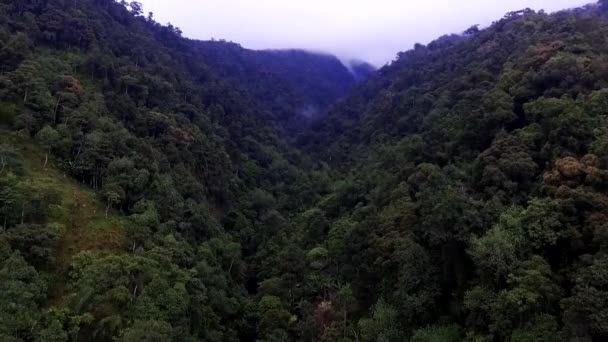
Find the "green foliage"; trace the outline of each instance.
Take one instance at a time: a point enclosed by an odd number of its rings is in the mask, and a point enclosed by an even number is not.
[[[133,326],[126,330],[120,341],[129,342],[145,341],[164,342],[168,342],[172,341],[172,329],[170,325],[165,322],[155,321],[136,321]]]
[[[414,334],[412,338],[412,342],[451,342],[462,341],[462,333],[461,328],[457,325],[450,325],[448,326],[432,326],[417,330]]]
[[[53,249],[54,245],[59,238],[61,228],[56,225],[51,225],[21,224],[9,230],[6,235],[8,241],[14,249],[19,251],[24,258],[31,264],[37,266],[52,264],[54,262]]]
[[[0,339],[11,341],[315,341],[591,341],[608,339],[605,271],[608,242],[608,122],[606,4],[551,14],[529,10],[512,12],[485,29],[473,27],[461,35],[444,36],[426,46],[418,45],[348,92],[356,78],[334,57],[299,51],[251,51],[223,41],[200,42],[183,38],[180,28],[155,22],[152,15],[145,17],[140,2],[104,0],[62,1],[0,1],[0,239]],[[331,108],[309,124],[303,115],[316,115]],[[352,68],[370,72],[369,67],[358,65]]]
[[[398,319],[398,313],[396,309],[382,299],[374,305],[371,318],[365,318],[359,321],[358,328],[360,332],[361,341],[378,341],[389,342],[402,340],[403,335],[403,331],[400,330]]]
[[[537,248],[541,248],[545,246],[555,245],[560,238],[566,234],[567,226],[567,222],[560,207],[558,202],[554,200],[533,198],[530,202],[524,214],[523,222],[528,239],[533,247]]]
[[[606,288],[606,266],[608,258],[602,253],[590,260],[589,257],[585,258],[585,265],[580,268],[575,277],[575,284],[572,296],[563,299],[561,304],[563,308],[567,336],[576,339],[602,339],[608,336],[608,332],[605,318],[606,316],[606,304],[605,300]]]
[[[16,115],[17,111],[17,107],[15,104],[11,103],[0,102],[0,125],[8,125],[12,124]]]
[[[288,328],[292,315],[284,307],[280,298],[272,296],[263,296],[258,304],[258,311],[260,315],[260,330],[264,336],[268,336],[269,340],[275,341],[278,335],[285,336],[284,331]]]
[[[535,314],[545,309],[554,308],[562,294],[562,290],[556,283],[553,275],[549,266],[544,259],[538,256],[533,256],[530,260],[524,261],[510,276],[508,280],[509,288],[500,292],[496,300],[494,317],[496,321],[494,329],[499,332],[509,331],[509,325],[523,325],[533,319]]]
[[[14,147],[8,144],[2,144],[0,147],[0,175],[5,175],[11,172],[17,175],[21,175],[24,173],[24,169],[22,157],[19,154]]]
[[[541,315],[533,320],[526,324],[521,328],[514,330],[510,341],[517,342],[526,342],[530,341],[549,342],[561,341],[559,327],[559,326],[554,316],[548,315]]]
[[[13,337],[17,339],[31,339],[33,333],[37,327],[37,321],[41,314],[40,305],[43,303],[46,296],[46,284],[35,269],[35,268],[29,265],[18,252],[14,252],[10,257],[2,262],[0,270],[0,302],[4,304],[0,307],[0,337],[8,338]]]
[[[308,252],[306,256],[307,261],[310,267],[314,269],[321,269],[325,267],[327,261],[326,260],[328,256],[328,252],[325,248],[321,247],[316,247]]]
[[[481,238],[473,238],[468,252],[476,265],[479,273],[482,278],[489,278],[496,281],[508,276],[512,271],[515,265],[526,252],[522,221],[522,210],[518,208],[511,208],[500,216],[498,223],[488,231]]]
[[[59,133],[56,130],[49,126],[45,126],[44,128],[39,131],[36,135],[36,140],[43,146],[50,151],[58,144],[60,137]]]

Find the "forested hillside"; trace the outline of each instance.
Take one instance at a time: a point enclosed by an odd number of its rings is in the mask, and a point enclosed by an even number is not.
[[[322,247],[328,263],[320,272],[353,290],[356,306],[340,306],[337,298],[331,301],[356,317],[348,326],[361,340],[398,341],[409,335],[415,341],[602,341],[608,339],[605,298],[607,293],[605,228],[607,223],[608,139],[608,4],[551,14],[526,10],[510,13],[483,31],[473,27],[464,34],[441,37],[427,46],[417,45],[338,104],[299,141],[305,149],[330,163],[341,179],[333,195],[317,204],[317,212],[328,223],[325,238],[317,238],[314,244]],[[334,322],[333,339],[343,335],[342,324]],[[370,308],[371,312],[359,317],[359,308]]]
[[[0,0],[0,341],[495,341],[602,341],[608,339],[608,31],[608,3],[552,14],[527,10],[510,13],[486,29],[471,28],[461,35],[450,35],[400,54],[396,61],[375,73],[363,63],[350,64],[352,74],[335,58],[297,50],[255,52],[227,42],[201,42],[184,38],[177,27],[160,25],[135,2],[107,0]],[[308,110],[330,108],[308,127],[299,118]],[[360,72],[371,78],[353,87]]]
[[[258,51],[245,49],[237,44],[223,41],[202,41],[196,43],[200,55],[220,76],[238,86],[243,86],[258,101],[259,105],[277,120],[279,127],[291,131],[301,129],[308,119],[313,117],[317,118],[332,104],[345,95],[357,82],[365,80],[376,69],[367,63],[361,62],[346,66],[334,56],[300,50],[272,50]]]
[[[317,199],[327,183],[326,171],[315,167],[307,157],[285,144],[275,128],[275,120],[244,87],[236,87],[203,61],[197,43],[183,38],[178,28],[158,24],[150,17],[144,17],[139,3],[124,4],[108,0],[62,1],[0,1],[0,51],[3,69],[0,78],[0,114],[2,126],[17,133],[18,139],[3,139],[0,154],[0,220],[2,224],[0,274],[0,335],[2,340],[20,341],[203,340],[220,341],[253,340],[274,332],[274,327],[262,328],[256,280],[263,261],[258,255],[273,252],[268,240],[289,231],[291,216]],[[88,204],[58,193],[63,186],[50,186],[43,191],[31,186],[42,173],[30,173],[25,165],[34,164],[58,177],[70,177],[96,192],[109,218],[118,216],[126,223],[112,228],[121,239],[109,248],[71,248],[61,237],[70,218],[58,219],[47,214],[66,201],[75,203],[75,211]],[[85,239],[104,238],[97,225],[87,221],[80,230]],[[44,154],[26,154],[20,152],[26,142],[37,142]],[[51,171],[51,163],[61,169],[64,174]]]

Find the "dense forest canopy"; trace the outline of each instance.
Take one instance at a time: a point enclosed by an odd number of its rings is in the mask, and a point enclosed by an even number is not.
[[[385,341],[605,341],[608,337],[608,1],[554,14],[525,10],[512,12],[483,30],[475,27],[399,54],[396,60],[378,71],[361,62],[343,64],[335,57],[298,50],[251,51],[229,42],[189,40],[174,25],[161,25],[136,2],[105,0],[0,0],[0,341]]]
[[[290,132],[298,131],[312,117],[319,117],[330,105],[343,96],[358,82],[367,79],[376,69],[366,62],[351,62],[345,65],[334,56],[300,50],[271,50],[257,51],[244,49],[239,44],[222,41],[195,41],[198,53],[210,67],[224,79],[232,81],[235,86],[242,85],[255,98],[263,109],[271,113],[276,118],[279,128],[286,129]]]

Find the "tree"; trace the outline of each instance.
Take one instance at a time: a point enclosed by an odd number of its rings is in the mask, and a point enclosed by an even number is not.
[[[74,295],[70,304],[72,309],[80,314],[91,314],[97,307],[106,307],[110,309],[101,315],[96,315],[93,320],[84,323],[82,329],[103,338],[111,338],[116,337],[129,326],[128,315],[140,304],[140,300],[148,298],[145,293],[148,285],[157,277],[163,277],[169,270],[162,270],[157,261],[140,256],[126,255],[106,255],[85,251],[74,257],[71,267],[70,278]]]
[[[260,323],[259,330],[262,336],[276,336],[278,330],[284,331],[287,329],[292,316],[284,307],[283,303],[281,302],[280,298],[272,296],[263,296],[258,304],[258,309],[260,316]]]
[[[19,222],[20,218],[21,207],[23,202],[23,194],[20,192],[18,179],[13,173],[8,173],[6,176],[0,177],[0,215],[3,231],[6,231],[8,227]]]
[[[380,341],[393,342],[401,341],[405,333],[400,330],[398,319],[398,313],[396,309],[382,299],[380,299],[373,307],[371,318],[365,318],[360,320],[358,325],[361,341],[370,342]]]
[[[565,215],[559,201],[548,198],[532,198],[529,203],[528,207],[523,214],[522,224],[526,227],[525,232],[530,243],[533,247],[538,249],[550,246],[554,246],[560,239],[566,238],[569,233],[569,224],[568,219]]]
[[[317,247],[310,250],[306,255],[306,259],[310,267],[315,270],[320,270],[324,268],[327,264],[328,250],[322,247]]]
[[[19,336],[26,339],[31,339],[37,327],[37,322],[40,317],[41,313],[39,305],[42,304],[46,296],[46,285],[36,270],[25,261],[18,252],[14,252],[3,264],[0,270],[0,309],[0,337]]]
[[[474,286],[466,291],[463,301],[463,306],[467,313],[467,327],[476,331],[489,331],[489,328],[492,323],[492,319],[494,312],[494,307],[497,294],[492,289],[485,286]]]
[[[102,193],[106,200],[105,216],[108,217],[109,209],[114,205],[120,204],[125,198],[125,193],[123,189],[118,185],[114,183],[105,184]]]
[[[425,328],[419,329],[415,331],[411,341],[414,342],[453,342],[462,341],[463,339],[461,327],[455,325],[439,326],[430,326]]]
[[[514,330],[511,337],[511,341],[516,342],[557,342],[563,339],[562,338],[556,318],[550,315],[544,314],[546,315],[540,315],[533,320],[527,323],[522,327]]]
[[[49,126],[46,126],[36,134],[36,140],[44,147],[46,151],[45,155],[45,159],[43,167],[46,170],[49,155],[55,146],[59,143],[60,137],[59,133],[56,130]]]
[[[575,281],[575,285],[571,296],[562,300],[561,305],[563,309],[563,315],[566,333],[569,338],[583,340],[603,339],[608,338],[608,324],[606,320],[608,303],[607,304],[608,268],[608,258],[605,254],[601,253],[593,257],[587,256],[583,258],[583,264],[576,273]]]
[[[479,25],[479,23],[468,28],[464,33],[464,34],[469,35],[474,35],[480,32]]]
[[[521,327],[536,319],[539,312],[545,311],[549,311],[556,306],[563,294],[561,289],[556,282],[556,278],[547,262],[541,256],[532,256],[529,260],[523,261],[514,271],[510,276],[508,281],[509,288],[500,292],[497,296],[493,315],[495,322],[490,328],[499,334],[508,336],[510,331],[517,327]]]
[[[30,61],[26,61],[20,64],[18,68],[13,72],[11,78],[15,85],[19,87],[23,92],[22,103],[27,104],[33,92],[38,91],[44,91],[45,84],[44,80],[40,76],[40,64]]]
[[[311,209],[302,214],[301,221],[302,226],[300,229],[306,233],[306,243],[314,243],[325,237],[329,229],[329,223],[327,220],[323,211],[319,209]]]
[[[173,341],[171,325],[165,322],[159,321],[136,321],[132,326],[125,331],[120,341],[125,342],[138,342],[143,341],[166,342]]]
[[[15,148],[14,146],[6,144],[0,144],[0,176],[2,176],[4,172],[11,172],[17,175],[23,175],[24,171],[23,163],[22,158]]]
[[[343,329],[342,338],[346,339],[347,337],[348,319],[348,315],[356,309],[357,304],[357,300],[354,295],[353,291],[350,285],[346,285],[341,287],[338,291],[336,295],[336,300],[342,312],[342,320]]]
[[[0,58],[4,61],[4,65],[2,67],[3,72],[11,71],[29,55],[32,43],[28,36],[23,33],[16,33],[18,34],[11,35],[9,40],[5,44],[1,50],[0,48]]]
[[[17,113],[17,105],[12,103],[8,103],[0,101],[0,125],[11,125],[15,124],[15,120]],[[0,86],[4,86],[6,88],[10,88],[10,85],[6,85],[2,83],[2,79],[0,76]],[[3,97],[0,93],[0,98]]]
[[[129,6],[131,10],[131,13],[136,16],[140,16],[144,13],[143,6],[140,2],[136,1],[133,1],[129,3]]]
[[[119,194],[121,197],[121,204],[125,204],[127,208],[136,203],[141,199],[141,193],[145,190],[150,178],[150,172],[144,168],[141,169],[136,167],[135,163],[130,158],[117,158],[112,160],[107,167],[107,179],[105,180],[106,184],[111,184],[112,195]]]
[[[43,266],[52,264],[54,260],[53,252],[56,241],[59,239],[59,227],[52,225],[20,224],[7,232],[7,239],[15,250],[19,251],[28,262],[35,266]]]
[[[64,342],[69,341],[67,333],[60,322],[56,320],[52,320],[46,327],[40,330],[37,334],[37,339],[42,341],[57,342]]]
[[[511,208],[500,216],[498,223],[480,238],[472,238],[468,252],[478,268],[477,271],[482,279],[489,279],[493,282],[499,282],[509,275],[526,250],[525,241],[523,234],[524,227],[522,225],[522,208]]]

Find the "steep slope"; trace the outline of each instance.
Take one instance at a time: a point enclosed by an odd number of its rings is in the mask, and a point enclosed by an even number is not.
[[[324,249],[315,253],[327,262],[318,272],[346,285],[358,305],[372,309],[369,316],[348,327],[359,331],[361,340],[400,341],[405,334],[415,341],[554,341],[559,340],[598,341],[608,339],[605,327],[606,263],[605,227],[607,206],[608,158],[606,147],[608,120],[607,48],[608,14],[603,7],[591,6],[550,15],[527,10],[510,13],[485,30],[470,30],[464,35],[445,36],[427,46],[417,45],[341,101],[300,140],[301,145],[339,170],[342,179],[336,183],[334,193],[318,203],[314,213],[317,222],[324,221],[327,228],[314,241],[297,241]],[[341,336],[344,322],[334,321],[326,324],[325,333]],[[357,310],[345,305],[338,289],[330,303],[356,315]]]
[[[5,161],[15,159],[10,146],[2,156],[1,221],[3,225],[0,270],[0,339],[15,341],[99,341],[154,339],[225,341],[254,340],[273,332],[274,325],[261,325],[256,304],[261,299],[247,293],[257,291],[258,253],[271,251],[270,239],[286,235],[291,225],[287,218],[318,198],[317,192],[324,187],[325,170],[316,171],[309,159],[284,143],[272,120],[245,87],[237,87],[201,60],[198,47],[172,26],[164,26],[143,17],[139,3],[127,5],[108,0],[62,1],[0,1],[0,51],[3,63],[0,78],[0,125],[38,142],[64,173],[98,193],[107,208],[124,213],[125,236],[115,241],[113,236],[85,227],[114,227],[112,218],[100,220],[101,209],[73,224],[75,230],[60,236],[58,245],[48,241],[57,237],[48,227],[44,209],[35,215],[22,215],[21,203],[29,191],[14,181],[16,172],[5,166]],[[53,208],[56,198],[44,195],[32,203],[39,207]],[[65,197],[74,203],[99,206],[77,192]],[[60,185],[59,175],[54,171],[42,179]],[[276,322],[277,328],[286,325],[288,320]],[[28,143],[16,141],[17,149]],[[113,248],[96,248],[107,243]]]
[[[53,281],[49,283],[49,294],[51,303],[61,302],[68,269],[74,256],[84,251],[105,251],[120,252],[125,248],[127,240],[126,233],[126,220],[109,210],[93,190],[74,181],[58,169],[53,160],[48,161],[45,151],[30,139],[11,132],[0,130],[0,157],[5,165],[0,176],[4,180],[0,186],[3,190],[2,204],[6,205],[12,189],[19,189],[23,197],[13,197],[14,205],[23,208],[24,221],[39,221],[46,226],[47,231],[42,227],[37,227],[36,235],[27,238],[50,240],[44,242],[48,250],[44,251],[37,245],[42,242],[23,239],[17,246],[20,253],[33,259],[48,257],[50,262],[46,270]],[[20,227],[15,230],[11,230],[6,237],[13,244],[19,236],[19,230],[31,229],[27,227]],[[5,221],[5,228],[10,225]]]
[[[525,125],[523,105],[538,97],[559,97],[564,94],[575,96],[580,92],[587,94],[602,87],[603,67],[601,60],[604,54],[603,41],[599,36],[603,31],[602,21],[589,11],[578,9],[553,15],[535,14],[530,10],[510,13],[488,29],[469,35],[445,36],[426,46],[418,45],[412,50],[401,53],[397,61],[379,71],[377,76],[355,91],[332,112],[329,120],[319,121],[314,130],[313,137],[320,146],[347,144],[365,146],[379,140],[394,143],[404,136],[423,132],[428,135],[434,126],[439,126],[438,120],[453,120],[459,130],[467,130],[462,139],[473,139],[477,141],[460,140],[458,146],[477,143],[476,152],[485,149],[498,131],[505,127],[512,129]],[[430,144],[433,149],[442,149],[447,157],[456,155],[446,145],[449,141],[434,141]],[[491,103],[481,107],[476,103],[492,96],[500,96]],[[501,111],[505,118],[496,113],[495,118],[479,117],[486,113]],[[480,121],[488,121],[486,126],[470,127]],[[334,149],[323,148],[324,151],[340,152]],[[335,140],[337,132],[341,133],[340,140]],[[485,108],[492,105],[499,108]]]

